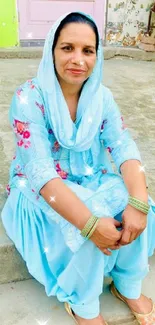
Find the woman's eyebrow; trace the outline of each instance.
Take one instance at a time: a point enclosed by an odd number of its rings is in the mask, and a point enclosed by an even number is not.
[[[82,46],[84,47],[91,48],[95,49],[95,46],[91,45],[87,45],[89,44]],[[67,42],[62,42],[61,45],[67,44],[68,45],[75,45],[73,43]]]

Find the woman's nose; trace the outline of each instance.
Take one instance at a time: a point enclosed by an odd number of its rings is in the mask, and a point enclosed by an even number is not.
[[[72,63],[75,64],[81,65],[81,61],[82,63],[84,61],[83,54],[81,52],[78,52],[74,53],[74,54],[71,60]]]

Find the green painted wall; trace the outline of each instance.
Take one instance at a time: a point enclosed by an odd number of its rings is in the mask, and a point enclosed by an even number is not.
[[[6,47],[17,46],[19,45],[18,26],[18,21],[16,9],[16,0],[0,0],[0,47]]]

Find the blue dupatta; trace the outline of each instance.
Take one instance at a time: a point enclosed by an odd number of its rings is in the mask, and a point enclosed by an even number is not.
[[[87,152],[91,147],[94,141],[95,136],[97,133],[102,120],[103,112],[103,86],[101,85],[102,79],[103,54],[101,42],[100,42],[97,54],[96,64],[91,75],[83,87],[78,103],[76,123],[73,123],[68,108],[55,72],[53,59],[52,56],[52,48],[56,30],[61,22],[68,14],[66,14],[57,20],[49,32],[46,39],[44,47],[43,56],[39,66],[37,77],[39,85],[42,91],[49,123],[54,133],[57,140],[61,146],[70,150],[69,153],[70,165],[72,170],[72,174],[76,176],[87,174],[86,170],[88,169],[87,158]],[[92,18],[85,14],[81,13],[92,20]]]

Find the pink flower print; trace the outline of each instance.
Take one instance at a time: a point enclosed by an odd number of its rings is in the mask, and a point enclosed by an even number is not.
[[[19,97],[20,97],[21,94],[23,90],[22,88],[19,88],[16,92]]]
[[[22,147],[24,143],[24,142],[21,138],[21,140],[17,142],[17,145],[20,147]]]
[[[17,135],[18,140],[17,145],[20,147],[24,146],[25,149],[26,147],[26,149],[30,147],[31,143],[30,141],[26,141],[24,140],[30,138],[30,134],[31,135],[28,129],[29,129],[29,123],[22,122],[18,120],[14,120],[14,124],[13,125],[14,131]]]
[[[14,155],[12,159],[13,160],[17,159],[16,158],[16,155]]]
[[[58,174],[59,174],[62,179],[67,179],[68,173],[61,169],[60,165],[58,162],[56,165],[56,170]]]
[[[24,131],[28,128],[28,123],[22,122],[18,120],[14,120],[14,125],[13,126],[15,129],[15,133],[20,133],[18,134],[22,135]]]
[[[27,138],[26,139],[30,137],[30,132],[29,131],[25,131],[23,134],[23,138]]]
[[[31,89],[34,89],[36,87],[33,85],[33,81],[31,80],[26,81],[28,82]]]
[[[32,142],[28,141],[24,144],[24,148],[26,148],[26,149],[30,147],[31,143]]]
[[[125,125],[123,116],[121,116],[122,124],[122,128],[123,130],[127,128],[126,123]]]
[[[59,141],[55,141],[54,144],[53,148],[52,146],[52,151],[55,152],[59,151],[60,147],[59,143],[57,142]]]
[[[101,127],[101,131],[100,129],[101,133],[102,133],[104,129],[105,124],[107,123],[107,119],[106,119],[104,120],[103,121]]]
[[[35,193],[35,190],[33,188],[32,191],[33,192]]]
[[[113,148],[107,147],[108,152],[111,153],[113,150]]]
[[[107,170],[106,169],[102,169],[102,174],[106,174],[107,172]]]
[[[24,174],[19,172],[19,173],[14,174],[18,176],[20,177],[24,177],[25,175]]]
[[[38,106],[44,116],[45,112],[44,105],[42,104],[37,103],[39,102],[35,102],[36,106]]]

